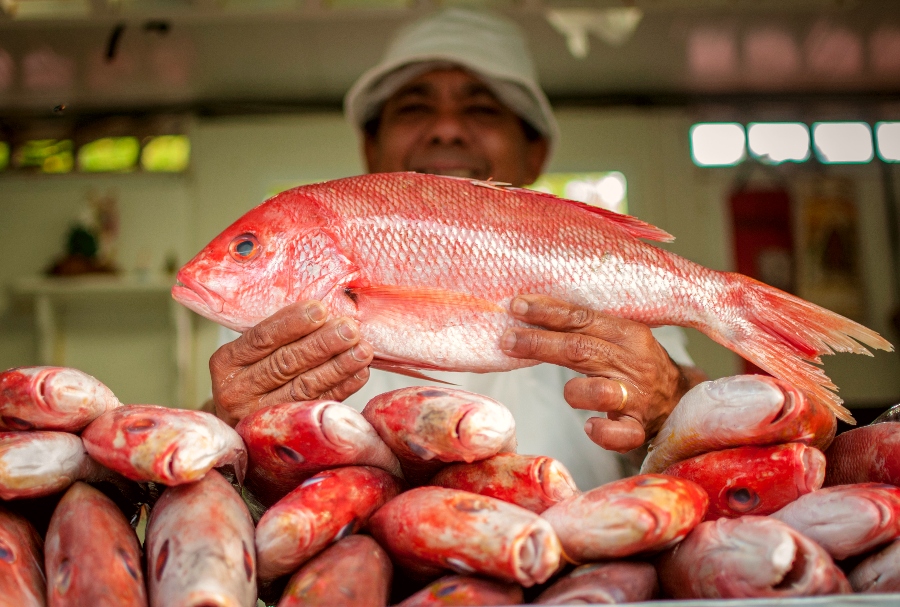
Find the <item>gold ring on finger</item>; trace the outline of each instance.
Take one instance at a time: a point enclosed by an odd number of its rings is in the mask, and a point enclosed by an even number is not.
[[[629,395],[628,390],[625,384],[621,380],[612,379],[612,381],[618,384],[621,389],[622,395],[622,400],[614,411],[618,412],[622,410],[625,406]]]

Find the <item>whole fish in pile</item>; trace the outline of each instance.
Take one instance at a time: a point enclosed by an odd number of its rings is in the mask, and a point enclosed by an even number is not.
[[[878,482],[900,485],[900,422],[890,421],[853,429],[840,435],[826,452],[827,464],[825,485],[829,486],[853,483]]]
[[[325,469],[346,465],[366,465],[379,467],[397,476],[403,475],[397,458],[365,418],[349,406],[333,401],[311,401],[275,405],[261,409],[245,417],[235,429],[247,445],[249,458],[247,482],[257,496],[270,504],[280,499],[309,477]]]
[[[48,528],[45,545],[45,558],[49,606],[58,607],[144,607],[148,604],[142,567],[142,555],[137,536],[115,503],[99,491],[82,482],[76,482],[67,491],[55,509]]]
[[[853,419],[833,391],[836,387],[818,366],[821,355],[837,352],[869,353],[863,345],[890,351],[891,345],[873,331],[818,306],[738,274],[713,271],[639,240],[671,241],[672,235],[634,218],[541,193],[484,181],[408,173],[365,175],[294,188],[269,199],[234,222],[179,271],[173,294],[176,300],[205,317],[241,332],[291,303],[308,299],[320,299],[333,314],[358,319],[362,336],[375,347],[374,367],[414,373],[431,369],[484,372],[503,371],[537,363],[506,356],[499,347],[500,335],[516,324],[507,309],[512,298],[521,293],[545,294],[598,311],[652,325],[677,325],[695,328],[777,377],[789,382],[843,419]]]
[[[110,389],[94,377],[75,369],[60,367],[41,366],[16,368],[0,373],[0,430],[51,430],[78,432],[103,413],[121,405]]]
[[[46,603],[46,585],[42,553],[43,541],[32,525],[24,518],[0,507],[0,596],[5,603],[11,607],[43,607]]]
[[[419,386],[396,390],[379,395],[370,400],[361,413],[370,422],[385,442],[397,454],[406,479],[414,485],[422,484],[449,462],[471,462],[489,457],[501,452],[514,452],[516,447],[514,418],[507,408],[493,399],[461,390],[426,386]]]
[[[287,403],[254,413],[235,431],[209,414],[142,405],[119,405],[99,415],[82,433],[30,429],[0,433],[0,489],[10,511],[0,508],[0,606],[145,605],[152,607],[255,607],[258,592],[273,606],[324,605],[404,606],[554,604],[632,602],[666,598],[790,597],[850,592],[900,592],[900,486],[871,483],[844,484],[821,490],[823,449],[834,435],[834,415],[779,379],[741,376],[698,385],[680,403],[665,436],[648,456],[653,467],[665,464],[665,474],[641,474],[580,493],[563,466],[546,456],[512,454],[515,438],[509,412],[498,402],[452,388],[416,388],[377,396],[367,408],[369,419],[335,402]],[[846,470],[863,467],[866,479],[881,473],[892,450],[872,448],[874,431],[892,434],[896,421],[848,432],[834,441],[824,465]],[[144,560],[134,532],[122,513],[150,495]],[[251,495],[238,485],[249,455],[254,489],[275,502],[253,527]],[[46,527],[38,510],[52,508],[43,548],[38,530]],[[709,503],[725,518],[702,523]],[[212,467],[234,468],[234,485]],[[398,473],[407,472],[422,486],[411,489]],[[118,494],[122,482],[143,489]],[[746,516],[768,510],[782,504],[771,516]],[[98,461],[136,480],[126,481]]]
[[[542,515],[556,531],[568,558],[581,563],[659,551],[681,541],[705,516],[708,505],[708,495],[700,486],[690,481],[659,475],[640,475],[610,483],[567,499],[547,509]]]
[[[821,487],[825,477],[825,455],[817,449],[798,443],[788,443],[769,447],[741,447],[711,452],[682,461],[667,468],[663,474],[690,480],[700,485],[710,497],[710,503],[705,520],[714,520],[723,516],[731,518],[749,514],[760,515],[771,514],[802,496]]]
[[[658,595],[659,587],[656,570],[652,564],[646,562],[614,561],[610,562],[582,565],[552,584],[535,599],[534,604],[554,605],[634,603],[652,600]]]
[[[128,405],[113,410],[97,418],[84,430],[82,437],[88,453],[101,464],[135,481],[151,481],[172,486],[199,480],[213,467],[232,466],[239,482],[243,480],[247,463],[246,447],[235,431],[214,415],[200,411],[181,410],[151,405]]]
[[[343,607],[382,607],[388,603],[392,573],[392,566],[388,555],[371,537],[363,535],[350,535],[334,543],[300,568],[291,578],[279,602],[277,607],[330,607],[339,605]]]

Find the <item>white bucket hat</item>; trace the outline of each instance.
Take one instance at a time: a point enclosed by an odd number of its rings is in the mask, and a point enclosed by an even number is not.
[[[344,99],[345,117],[361,132],[365,123],[377,116],[384,102],[406,82],[430,70],[449,65],[462,67],[480,77],[500,100],[547,139],[551,149],[558,138],[558,127],[548,100],[539,86],[524,36],[518,27],[510,21],[487,13],[457,8],[449,8],[405,27],[395,37],[379,63],[364,73],[349,90]]]

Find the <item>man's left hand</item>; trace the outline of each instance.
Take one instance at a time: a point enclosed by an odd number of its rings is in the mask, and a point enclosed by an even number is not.
[[[545,296],[523,295],[512,300],[511,311],[515,318],[544,329],[513,328],[506,331],[501,339],[501,349],[511,357],[537,360],[567,367],[588,376],[570,380],[564,388],[564,399],[574,408],[607,413],[607,418],[592,418],[585,424],[585,431],[594,442],[605,448],[623,453],[641,446],[651,436],[655,434],[683,395],[694,383],[670,357],[645,324],[603,314]]]

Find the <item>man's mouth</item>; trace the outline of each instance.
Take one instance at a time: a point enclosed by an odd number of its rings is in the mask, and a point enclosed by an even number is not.
[[[477,179],[479,178],[478,171],[470,168],[459,168],[456,167],[452,168],[427,168],[420,171],[419,172],[436,175],[455,177],[459,177]]]

